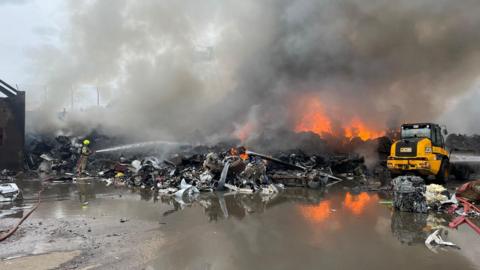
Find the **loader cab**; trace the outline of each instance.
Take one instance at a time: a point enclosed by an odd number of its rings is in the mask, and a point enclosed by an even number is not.
[[[440,147],[444,148],[445,144],[445,140],[442,133],[442,129],[439,125],[435,124],[427,123],[420,123],[416,124],[405,124],[401,126],[401,140],[416,140],[422,138],[427,138],[431,140],[433,146]]]
[[[434,177],[438,182],[444,182],[448,177],[450,168],[449,159],[449,153],[445,146],[445,142],[441,126],[437,124],[427,123],[416,123],[412,124],[405,124],[401,126],[401,139],[393,143],[391,149],[391,154],[388,159],[387,165],[393,178],[399,175],[419,175],[426,178],[430,178]],[[445,128],[443,131],[446,132]]]

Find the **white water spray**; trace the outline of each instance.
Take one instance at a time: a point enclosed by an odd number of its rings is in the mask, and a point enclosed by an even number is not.
[[[471,154],[469,153],[465,154],[461,153],[452,153],[450,156],[450,163],[459,164],[464,164],[475,165],[480,164],[480,155]]]
[[[150,142],[145,142],[129,144],[112,147],[99,150],[96,151],[96,153],[112,152],[116,151],[133,149],[146,147],[167,146],[186,146],[190,145],[189,143],[185,143],[166,141],[152,141]]]

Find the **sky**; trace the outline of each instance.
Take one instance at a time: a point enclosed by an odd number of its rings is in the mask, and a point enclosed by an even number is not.
[[[69,27],[69,14],[65,5],[65,1],[59,0],[0,0],[0,31],[2,35],[0,42],[0,57],[2,61],[0,65],[0,79],[19,89],[27,92],[27,110],[35,109],[48,98],[54,98],[49,91],[49,87],[42,82],[45,78],[38,71],[36,60],[40,52],[47,51],[51,48],[62,49],[65,45],[66,32]],[[77,86],[77,91],[84,94],[74,96],[74,102],[80,106],[87,107],[97,104],[97,85],[86,84]],[[106,105],[107,100],[100,98],[100,105]]]
[[[96,27],[93,19],[100,18],[100,20],[106,16],[110,16],[115,15],[111,7],[115,8],[117,4],[115,1],[106,1],[102,3],[96,3],[93,14],[75,14],[75,7],[82,11],[89,10],[87,5],[83,3],[95,2],[93,1],[78,1],[79,4],[60,0],[0,0],[0,30],[2,34],[2,39],[0,39],[0,59],[2,59],[0,66],[0,79],[1,79],[23,90],[27,91],[27,109],[36,108],[40,103],[46,99],[52,99],[54,96],[49,89],[50,86],[44,84],[45,78],[45,74],[44,70],[39,69],[38,60],[46,55],[48,60],[50,50],[54,56],[62,56],[60,52],[65,51],[67,56],[64,59],[68,62],[68,52],[82,52],[81,56],[91,57],[95,61],[95,57],[99,58],[98,65],[103,64],[101,57],[107,52],[112,45],[108,39],[104,40],[106,47],[100,47],[98,55],[87,46],[95,45],[95,41],[90,43],[86,42],[81,51],[71,41],[82,37],[80,33],[69,33],[69,29],[86,30],[102,35],[111,31],[113,41],[116,37],[119,43],[125,44],[123,46],[132,50],[137,50],[139,45],[143,46],[147,45],[144,50],[156,56],[156,61],[162,61],[175,63],[178,59],[183,60],[187,63],[185,66],[189,67],[188,62],[196,57],[189,58],[189,44],[183,40],[184,37],[175,32],[174,27],[184,27],[184,31],[190,31],[193,29],[187,23],[192,23],[195,27],[205,25],[205,29],[212,28],[217,28],[222,29],[227,26],[233,29],[237,29],[246,38],[238,40],[235,31],[223,32],[231,39],[223,42],[225,47],[219,47],[218,54],[224,70],[228,70],[229,65],[233,63],[240,67],[240,71],[247,75],[240,78],[257,79],[248,69],[244,70],[241,69],[243,62],[243,55],[248,57],[246,63],[252,63],[259,64],[257,74],[264,72],[266,76],[272,70],[260,66],[277,57],[272,54],[272,59],[265,58],[267,61],[256,63],[257,57],[249,47],[252,44],[257,47],[259,52],[264,48],[270,48],[270,39],[274,40],[278,38],[284,39],[285,43],[284,48],[277,48],[284,55],[289,56],[284,59],[280,59],[278,63],[283,69],[272,72],[274,76],[281,75],[290,72],[291,76],[286,79],[296,79],[296,72],[309,67],[303,63],[292,62],[287,58],[295,54],[290,55],[290,49],[296,46],[301,49],[299,54],[309,56],[310,51],[315,54],[337,55],[337,51],[343,52],[344,48],[341,46],[334,46],[327,51],[317,49],[308,45],[316,42],[308,43],[310,37],[314,41],[318,39],[328,45],[328,42],[337,42],[339,38],[336,34],[335,27],[339,27],[341,30],[348,29],[341,21],[337,24],[330,25],[332,30],[322,28],[322,24],[313,24],[311,28],[304,28],[304,36],[305,44],[299,43],[297,38],[302,36],[303,32],[299,31],[299,34],[292,31],[282,36],[282,31],[273,32],[281,29],[276,29],[274,24],[269,22],[277,22],[273,15],[276,9],[271,9],[272,5],[278,5],[273,3],[259,4],[254,1],[248,2],[243,6],[233,1],[223,7],[219,7],[225,3],[221,2],[211,1],[212,6],[201,7],[204,4],[197,6],[199,16],[195,17],[195,12],[193,12],[192,21],[185,20],[188,22],[162,21],[159,17],[163,16],[167,19],[170,14],[166,13],[160,16],[148,13],[148,8],[142,15],[134,12],[143,9],[142,4],[135,4],[136,9],[131,7],[130,19],[152,23],[148,26],[155,32],[151,35],[159,35],[161,38],[161,33],[166,32],[173,41],[182,45],[182,47],[172,49],[173,53],[167,55],[161,59],[162,52],[158,52],[148,46],[157,42],[149,39],[149,35],[139,36],[144,39],[144,43],[132,43],[129,39],[129,30],[130,25],[126,23],[120,27],[108,22],[98,27],[103,29],[96,32]],[[480,83],[470,85],[469,90],[461,89],[451,89],[452,95],[446,95],[450,99],[445,103],[445,108],[441,109],[439,114],[435,112],[438,118],[431,121],[435,121],[448,123],[449,129],[453,132],[466,133],[480,133],[480,126],[476,122],[476,117],[471,117],[480,114],[478,103],[480,100]],[[285,27],[299,27],[296,23],[309,14],[308,9],[304,9],[311,2],[298,0],[296,5],[287,6],[286,12],[290,19],[285,22]],[[83,94],[74,96],[75,102],[81,104],[92,105],[96,104],[96,92],[97,86],[93,82],[81,83],[74,88]],[[129,62],[125,65],[121,63],[117,63],[119,66],[132,68],[131,74],[143,79],[143,76],[151,73],[142,71],[135,66],[137,60],[140,62],[144,56],[139,55],[137,59],[129,59],[129,54],[119,50],[118,55],[125,57]],[[245,29],[242,25],[244,19],[253,21],[264,22],[265,31],[271,31],[279,36],[257,35],[254,33],[261,30],[241,32],[252,28]],[[218,11],[217,15],[213,17],[212,21],[217,20],[216,16],[226,21],[229,21],[231,25],[220,24],[222,27],[217,27],[208,22],[204,22],[204,16],[200,16],[203,13],[208,14],[212,7],[218,7]],[[170,6],[167,3],[163,8],[181,14],[190,14],[192,7],[198,4],[186,5],[181,4]],[[175,85],[171,85],[169,81],[157,79],[158,76],[152,75],[149,79],[155,87],[151,89],[157,89],[156,85],[165,85],[167,87],[178,87]],[[172,74],[168,70],[164,73],[174,76],[181,76],[190,75],[191,71],[187,69],[180,63],[179,71]],[[245,85],[249,89],[253,89],[251,94],[261,93],[255,89],[257,84],[260,89],[262,83],[268,83],[259,79],[259,81],[252,80],[251,84]],[[153,74],[160,72],[164,72],[158,62],[145,62],[144,64],[153,64],[150,70]],[[272,87],[271,95],[283,93],[281,81],[278,86],[265,85],[265,87]],[[52,66],[58,67],[63,65],[58,61],[64,61],[61,57],[52,57]],[[249,8],[265,8],[264,15],[259,16]],[[225,51],[220,51],[225,48],[229,48],[237,51],[238,59],[228,50],[224,56]],[[98,70],[102,72],[109,72],[111,63],[107,61],[107,66]],[[430,33],[430,25],[426,24],[420,29],[426,33]],[[195,85],[203,79],[194,77],[189,82]],[[212,85],[205,85],[205,93],[208,94],[212,92]],[[79,18],[89,18],[92,17],[92,25],[86,21],[78,21]],[[191,96],[192,102],[198,101],[198,96],[192,94],[187,92]],[[379,31],[386,30],[380,25],[374,25],[375,29]],[[228,15],[222,16],[221,12],[232,14],[233,18],[230,22]],[[465,115],[470,117],[465,117],[464,121],[457,121],[459,116]],[[119,70],[115,75],[122,76],[124,70]],[[50,68],[51,72],[61,72],[62,70]],[[316,17],[311,15],[310,21],[316,22]],[[231,41],[239,42],[233,46],[227,43]],[[375,15],[374,11],[366,9],[361,12],[371,12]],[[172,24],[172,29],[168,27],[161,28],[170,23]],[[359,39],[359,42],[371,42],[367,39],[363,40]],[[245,102],[249,105],[251,100],[245,98]],[[282,1],[278,1],[279,7],[283,7]],[[139,31],[133,33],[139,35],[145,34]],[[89,59],[84,60],[83,65],[88,64]],[[87,78],[93,74],[82,74]],[[367,22],[364,27],[372,27]],[[139,108],[143,107],[144,103],[139,103]],[[315,68],[316,62],[312,62],[312,67]],[[48,61],[43,61],[44,65],[48,65]],[[138,85],[138,81],[132,80],[136,83],[132,85]],[[200,113],[204,111],[203,108],[199,108]],[[139,117],[143,117],[144,114],[140,112]],[[265,107],[272,106],[267,102]],[[426,40],[433,37],[427,35]],[[136,25],[141,29],[141,23]],[[118,56],[113,51],[112,56]],[[127,81],[126,86],[132,86]],[[156,1],[144,1],[147,3],[154,2]],[[463,94],[454,94],[458,91]],[[118,24],[125,23],[120,20]],[[102,100],[104,105],[106,105],[106,101]],[[172,55],[172,60],[167,56]],[[151,87],[147,83],[146,88]],[[260,94],[258,98],[264,98]],[[254,105],[251,111],[255,111]],[[119,18],[111,17],[112,20]],[[116,7],[120,10],[123,7]],[[101,40],[104,37],[98,36]],[[135,91],[132,98],[135,98]],[[214,98],[205,101],[212,101]],[[104,11],[106,15],[100,13]],[[393,20],[394,24],[398,20]],[[200,65],[200,70],[204,67]],[[293,69],[298,66],[298,70]],[[409,86],[407,84],[399,86]],[[207,108],[211,104],[206,104]],[[74,66],[71,70],[75,71]],[[326,86],[330,85],[327,81]],[[389,103],[384,106],[392,105]],[[386,18],[380,18],[388,21]],[[323,67],[321,64],[317,67]],[[156,117],[151,120],[157,120]],[[263,60],[260,56],[258,59]],[[245,13],[241,12],[245,9]],[[438,84],[442,84],[441,80]],[[272,102],[276,102],[275,98]],[[174,18],[175,14],[171,17]]]
[[[31,80],[34,76],[28,72],[28,65],[31,64],[28,55],[32,53],[32,49],[46,45],[57,46],[61,46],[61,30],[68,21],[62,10],[61,0],[49,0],[45,1],[37,0],[0,0],[0,30],[2,33],[2,38],[0,41],[0,56],[2,60],[0,67],[0,73],[4,80],[13,84],[30,83],[35,83]]]
[[[27,107],[34,107],[45,98],[45,92],[46,86],[39,82],[36,72],[37,68],[32,68],[33,64],[33,60],[37,49],[44,47],[62,47],[62,30],[68,25],[68,18],[61,0],[0,0],[0,31],[2,34],[0,41],[0,59],[2,59],[0,66],[0,78],[6,82],[27,92]]]

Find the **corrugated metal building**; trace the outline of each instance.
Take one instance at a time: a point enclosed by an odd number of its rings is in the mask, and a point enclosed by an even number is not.
[[[0,160],[0,170],[4,169],[17,170],[22,169],[24,161],[25,127],[25,92],[19,91],[13,87],[1,80],[0,81]]]

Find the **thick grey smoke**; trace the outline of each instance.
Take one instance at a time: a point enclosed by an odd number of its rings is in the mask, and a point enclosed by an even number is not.
[[[204,1],[98,0],[94,1],[68,1],[67,7],[71,25],[64,33],[66,48],[43,48],[38,51],[37,64],[46,83],[57,97],[44,107],[45,119],[68,104],[71,87],[84,84],[111,85],[111,102],[106,111],[85,113],[79,116],[70,115],[68,123],[80,129],[89,125],[101,125],[111,132],[146,138],[178,138],[200,133],[210,140],[223,135],[261,132],[268,129],[284,128],[293,129],[303,111],[296,109],[304,107],[300,100],[318,98],[336,127],[355,118],[362,119],[370,126],[380,129],[406,121],[435,121],[450,99],[469,90],[480,72],[480,5],[473,0],[388,1],[384,0],[260,1],[208,0]],[[48,128],[62,123],[53,121],[41,125]]]

